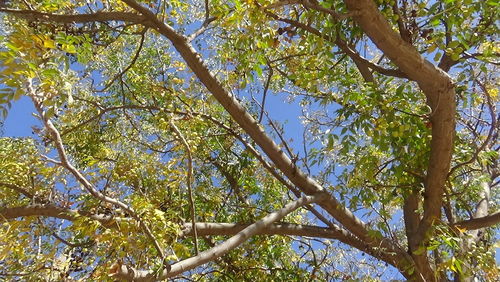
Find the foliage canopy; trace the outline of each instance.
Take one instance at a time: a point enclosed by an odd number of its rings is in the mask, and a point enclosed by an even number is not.
[[[493,255],[499,219],[498,77],[498,1],[448,0],[444,1],[394,0],[295,0],[115,1],[25,0],[0,2],[3,15],[0,55],[0,110],[5,119],[13,101],[28,96],[40,123],[33,126],[33,137],[0,137],[0,217],[1,223],[0,276],[6,278],[63,280],[70,279],[153,281],[174,277],[197,280],[244,280],[283,281],[404,278],[419,281],[493,279],[500,275]],[[284,114],[289,123],[275,117]]]

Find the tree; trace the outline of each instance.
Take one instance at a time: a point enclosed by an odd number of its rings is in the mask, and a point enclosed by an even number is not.
[[[497,1],[448,0],[444,1],[369,0],[321,1],[312,0],[110,1],[4,1],[0,9],[4,14],[1,59],[1,108],[5,117],[12,102],[25,95],[32,100],[40,125],[35,127],[33,138],[0,138],[0,186],[3,196],[0,212],[2,221],[1,276],[29,278],[151,281],[175,277],[229,280],[312,280],[405,278],[418,281],[493,279],[499,275],[492,252],[500,215],[498,211],[498,111],[496,21]],[[290,106],[301,107],[303,133],[292,132],[272,115],[287,108],[267,101],[273,96],[287,98]]]

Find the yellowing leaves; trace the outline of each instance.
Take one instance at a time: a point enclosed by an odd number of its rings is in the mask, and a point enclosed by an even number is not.
[[[498,97],[499,89],[495,87],[491,87],[493,88],[488,88],[488,93],[493,100],[497,101],[498,99]]]
[[[33,41],[36,45],[38,47],[40,47],[52,49],[56,48],[56,44],[55,41],[48,36],[46,35],[32,35],[31,37]]]
[[[175,254],[175,256],[184,257],[189,257],[190,255],[189,249],[184,245],[176,242],[177,243],[173,243],[172,248],[174,250]]]
[[[44,40],[43,42],[43,46],[46,48],[50,48],[51,49],[56,48],[55,42],[53,40],[49,39],[48,40]]]

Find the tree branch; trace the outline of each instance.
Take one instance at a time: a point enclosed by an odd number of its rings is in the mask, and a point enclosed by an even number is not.
[[[268,5],[263,8],[265,9],[269,9],[276,8],[288,5],[300,4],[307,8],[314,10],[331,15],[331,16],[337,20],[341,20],[346,19],[353,16],[354,14],[355,13],[350,13],[342,14],[317,4],[317,1],[301,0],[285,0],[283,1],[278,1],[274,3]]]
[[[260,220],[250,225],[239,232],[235,235],[224,242],[208,250],[202,252],[198,255],[173,264],[170,271],[164,271],[160,275],[147,271],[142,271],[123,265],[116,268],[116,272],[110,275],[116,278],[132,281],[148,281],[161,280],[172,277],[206,263],[214,260],[240,245],[252,236],[254,236],[273,223],[280,220],[298,208],[317,201],[322,197],[321,193],[313,196],[305,196],[286,205],[281,209],[275,212],[269,214]]]
[[[211,23],[216,20],[217,20],[217,17],[210,17],[209,0],[205,0],[205,17],[204,21],[198,30],[197,30],[190,35],[188,37],[188,41],[190,42],[194,40],[197,37],[205,32],[210,24]]]
[[[21,18],[32,21],[50,22],[65,23],[81,23],[94,22],[117,21],[131,22],[136,23],[140,23],[144,22],[144,18],[140,15],[135,13],[123,12],[101,12],[86,14],[75,14],[67,15],[46,13],[42,12],[27,10],[18,10],[14,9],[0,8],[0,12],[4,12],[15,16]]]
[[[349,56],[354,62],[358,68],[364,79],[368,82],[373,82],[374,80],[373,76],[368,68],[378,72],[379,73],[384,75],[402,78],[408,78],[406,74],[400,70],[396,69],[387,69],[377,64],[371,62],[362,56],[357,52],[350,47],[349,47],[347,43],[338,36],[334,38],[324,34],[319,30],[309,25],[303,23],[299,21],[290,19],[283,18],[273,13],[266,11],[266,14],[278,21],[284,22],[308,32],[324,39],[332,43],[337,45],[343,53]]]
[[[33,199],[34,195],[31,193],[26,189],[13,184],[6,183],[2,182],[0,182],[0,186],[3,186],[13,190],[22,194],[26,197],[30,199]]]
[[[200,54],[190,45],[185,37],[177,33],[173,28],[158,20],[153,13],[133,0],[122,0],[131,7],[144,15],[151,27],[157,29],[159,33],[163,35],[172,42],[175,48],[185,60],[187,64],[197,77],[217,100],[240,126],[262,149],[271,160],[276,167],[295,185],[303,192],[308,195],[314,195],[321,192],[322,196],[318,204],[335,218],[346,228],[362,240],[366,242],[373,247],[386,249],[395,254],[402,254],[385,238],[375,238],[368,234],[368,230],[364,223],[338,201],[333,195],[329,193],[318,183],[306,175],[297,167],[265,132],[262,127],[246,110],[239,102],[239,101],[228,92],[209,70],[202,60]],[[395,259],[391,262],[396,264],[405,258]]]
[[[475,218],[458,222],[453,225],[454,226],[462,229],[473,230],[489,227],[496,225],[500,223],[500,211],[495,212],[495,213],[482,217]]]
[[[454,86],[450,77],[443,71],[435,66],[424,58],[420,54],[413,46],[406,42],[395,32],[372,0],[344,0],[349,11],[358,12],[353,18],[379,49],[405,73],[411,79],[417,82],[427,98],[427,104],[433,109],[430,117],[432,124],[432,133],[431,150],[425,183],[424,208],[424,214],[416,236],[418,242],[425,241],[430,234],[427,232],[435,220],[439,220],[443,197],[444,186],[450,166],[455,130],[455,117],[456,107]]]
[[[70,163],[66,153],[60,133],[55,127],[51,121],[46,115],[42,108],[43,98],[43,92],[40,96],[35,91],[32,84],[32,80],[30,79],[27,84],[28,94],[31,98],[35,107],[38,112],[43,123],[46,129],[50,135],[53,141],[60,159],[61,166],[67,169],[77,180],[91,195],[100,200],[109,203],[122,209],[131,215],[139,223],[147,237],[151,240],[156,250],[165,263],[165,256],[163,250],[149,228],[141,218],[136,213],[133,208],[120,201],[105,195],[99,191],[84,177],[82,173],[78,170]],[[168,270],[169,266],[170,265],[164,263]]]
[[[89,218],[100,222],[104,227],[109,228],[117,228],[116,222],[120,220],[125,220],[125,218],[117,218],[111,215],[98,214],[94,214],[84,211],[77,210],[59,207],[51,204],[45,205],[32,205],[17,207],[5,208],[0,211],[0,221],[8,221],[17,218],[22,217],[37,216],[50,217],[68,220],[72,221],[76,220],[79,216],[84,216]]]
[[[277,223],[268,226],[257,232],[256,235],[272,235],[295,236],[301,236],[331,239],[337,240],[345,244],[367,253],[378,259],[389,261],[390,257],[380,251],[375,251],[363,242],[344,229],[339,227],[334,224],[329,223],[327,228],[323,227],[306,225],[300,225],[289,223]],[[5,221],[9,221],[21,217],[28,217],[32,216],[57,218],[70,221],[74,221],[79,217],[86,217],[90,219],[98,221],[103,227],[107,228],[118,229],[120,221],[131,220],[131,218],[121,217],[115,217],[111,215],[101,214],[95,214],[84,211],[59,207],[51,204],[46,205],[33,205],[7,208],[0,210],[0,222]],[[195,224],[199,236],[214,236],[235,235],[252,224],[224,223],[217,223],[199,222]],[[193,229],[191,223],[185,223],[182,227],[182,233],[179,237],[193,236]],[[310,205],[305,205],[305,207],[310,207]]]
[[[141,50],[142,50],[145,39],[145,35],[147,31],[147,27],[139,34],[141,35],[141,39],[138,47],[133,58],[126,68],[122,71],[118,73],[107,83],[103,89],[98,91],[99,92],[103,92],[113,85],[113,84],[118,78],[123,76],[135,63],[139,57]]]

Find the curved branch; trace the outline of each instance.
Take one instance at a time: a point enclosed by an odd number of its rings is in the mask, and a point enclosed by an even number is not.
[[[33,197],[35,196],[26,189],[22,187],[17,186],[17,185],[1,182],[0,181],[0,186],[3,186],[13,190],[22,194],[28,198],[31,199],[35,198]]]
[[[131,215],[139,224],[148,238],[151,240],[156,250],[163,260],[165,262],[165,255],[162,248],[147,225],[135,211],[132,207],[121,201],[107,196],[96,189],[92,183],[90,183],[84,175],[70,163],[60,134],[59,132],[50,119],[45,113],[42,108],[42,103],[43,101],[33,87],[31,78],[27,84],[28,92],[39,115],[48,133],[51,137],[53,141],[60,160],[60,165],[69,171],[76,179],[92,196],[101,201],[109,203],[122,209]],[[164,263],[168,270],[169,265]]]
[[[429,235],[428,230],[440,216],[443,198],[444,186],[450,166],[455,130],[455,114],[456,110],[455,93],[453,82],[448,74],[428,61],[410,44],[402,39],[393,29],[386,19],[379,11],[374,1],[370,0],[345,0],[348,10],[357,13],[353,18],[378,48],[411,79],[416,81],[426,96],[428,105],[433,109],[430,118],[432,125],[432,136],[430,157],[427,170],[427,176],[425,181],[424,214],[415,237],[417,242],[424,242]]]
[[[170,125],[175,133],[179,138],[184,146],[187,152],[187,160],[188,168],[187,177],[188,197],[190,208],[192,225],[192,229],[194,236],[194,242],[195,252],[197,256],[199,252],[198,245],[198,237],[196,227],[196,217],[195,204],[193,200],[193,190],[192,186],[193,178],[193,165],[192,152],[190,147],[188,143],[181,132],[171,119]]]
[[[409,78],[405,73],[398,69],[387,69],[377,64],[371,62],[357,53],[356,51],[349,47],[347,43],[338,36],[334,38],[328,35],[323,34],[317,29],[309,25],[303,23],[299,21],[290,19],[282,18],[275,14],[270,12],[266,11],[266,14],[278,21],[290,24],[290,25],[308,32],[326,40],[337,45],[343,53],[347,55],[354,61],[361,73],[364,79],[368,82],[373,82],[373,78],[368,68],[379,73],[384,75],[402,78]]]
[[[139,57],[140,54],[146,37],[145,38],[146,31],[147,33],[147,28],[146,28],[140,33],[141,35],[141,39],[134,56],[131,61],[126,68],[122,71],[116,74],[105,86],[102,90],[96,91],[99,92],[104,92],[111,87],[116,80],[121,77],[131,68],[132,68],[135,63]]]
[[[288,5],[300,4],[307,8],[328,14],[335,18],[335,19],[340,20],[346,19],[354,15],[354,13],[350,13],[342,14],[317,4],[317,1],[301,0],[286,0],[282,1],[278,1],[274,3],[268,5],[263,8],[268,9],[276,8]]]

